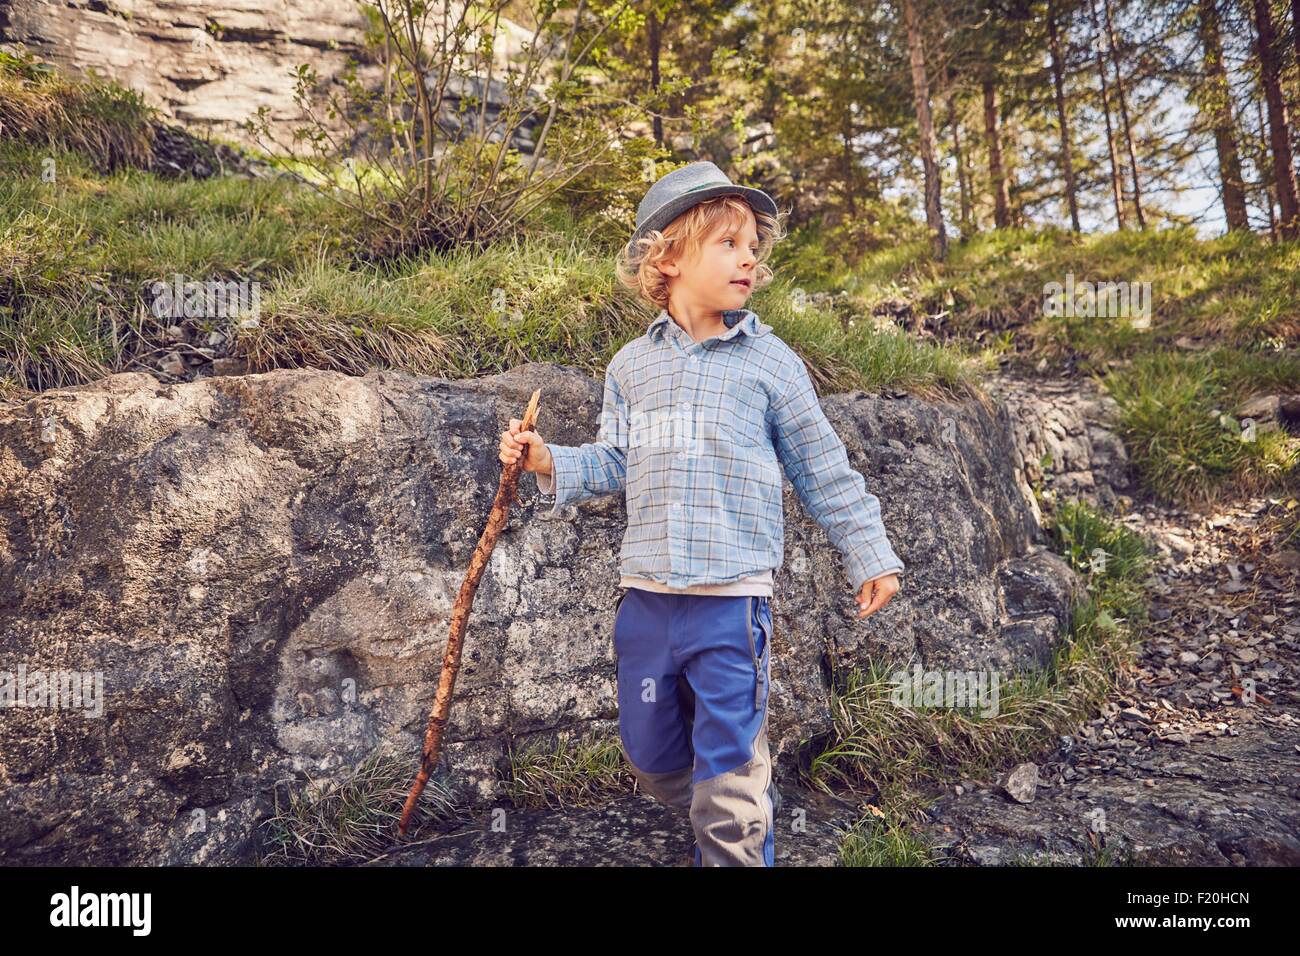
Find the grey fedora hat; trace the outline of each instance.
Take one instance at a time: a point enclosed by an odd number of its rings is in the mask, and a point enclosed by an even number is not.
[[[731,182],[723,171],[712,162],[700,161],[688,164],[665,175],[652,185],[638,205],[635,229],[629,243],[629,247],[651,230],[661,230],[689,208],[705,200],[722,195],[737,195],[745,199],[752,208],[773,216],[777,215],[777,206],[771,197],[760,189],[738,185]]]

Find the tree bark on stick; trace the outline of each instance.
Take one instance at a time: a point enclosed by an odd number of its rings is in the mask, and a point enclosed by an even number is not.
[[[527,447],[519,460],[504,466],[494,502],[452,610],[450,628],[434,703],[429,715],[419,772],[406,800],[399,822],[399,834],[406,834],[414,808],[439,758],[442,735],[448,719],[452,695],[459,668],[466,625],[475,594],[499,535],[506,523],[511,503],[518,501],[516,490],[527,452]],[[521,431],[533,429],[535,423],[540,394],[540,389],[533,392],[521,421]]]

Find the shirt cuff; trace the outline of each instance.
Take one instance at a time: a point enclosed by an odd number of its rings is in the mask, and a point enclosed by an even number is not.
[[[557,516],[561,509],[578,497],[580,473],[578,460],[580,453],[578,448],[544,443],[552,458],[552,475],[545,476],[535,473],[539,491],[544,495],[554,495],[554,502],[549,511],[544,513],[548,516]]]
[[[855,568],[850,579],[856,582],[854,593],[859,593],[866,582],[892,574],[903,574],[904,566],[901,560],[891,553],[888,559],[878,561],[869,566],[863,565]]]

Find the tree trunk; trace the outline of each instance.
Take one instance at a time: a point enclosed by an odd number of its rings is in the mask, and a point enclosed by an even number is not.
[[[843,110],[841,137],[841,175],[846,188],[845,198],[850,219],[856,219],[858,215],[857,196],[857,158],[853,148],[854,135],[852,125],[852,114],[847,110]]]
[[[1123,81],[1123,73],[1111,15],[1110,0],[1103,0],[1108,45],[1116,73],[1116,94],[1129,160],[1132,180],[1134,209],[1139,228],[1145,228],[1146,224],[1141,202],[1140,185],[1131,125],[1128,113]]]
[[[1061,145],[1061,164],[1065,182],[1065,189],[1072,227],[1075,233],[1081,232],[1072,159],[1068,119],[1064,90],[1063,66],[1056,20],[1056,12],[1053,0],[1048,0],[1047,19],[1051,65]]]
[[[966,158],[963,150],[960,133],[960,121],[956,106],[954,91],[950,88],[947,92],[946,97],[951,129],[959,190],[960,218],[963,237],[968,234],[971,218],[971,202],[966,171]]]
[[[1292,155],[1286,105],[1282,92],[1280,78],[1280,65],[1276,38],[1268,0],[1254,0],[1258,55],[1260,63],[1260,76],[1268,112],[1270,142],[1273,161],[1273,175],[1280,212],[1279,232],[1284,239],[1300,238],[1300,203],[1297,199],[1297,184]]]
[[[648,39],[651,76],[651,89],[656,95],[653,119],[653,135],[656,146],[662,148],[664,144],[662,113],[657,101],[661,80],[660,64],[661,52],[661,32],[656,4],[651,4],[648,19]]]
[[[1094,39],[1093,45],[1098,73],[1100,78],[1102,111],[1105,123],[1106,135],[1110,165],[1112,191],[1117,220],[1117,228],[1121,230],[1125,228],[1125,216],[1123,204],[1123,189],[1122,178],[1111,119],[1107,75],[1103,56],[1100,28],[1096,12],[1095,0],[1089,0]]]
[[[1276,218],[1274,191],[1272,187],[1271,174],[1267,160],[1269,155],[1267,126],[1263,111],[1262,99],[1254,98],[1258,134],[1256,138],[1258,154],[1255,158],[1255,166],[1260,172],[1260,186],[1264,199],[1263,204],[1268,214],[1270,238],[1275,242],[1279,236]]]
[[[1226,71],[1224,67],[1217,0],[1199,0],[1199,31],[1203,52],[1205,76],[1204,108],[1212,118],[1226,223],[1229,231],[1249,229],[1246,198]]]
[[[1292,0],[1291,4],[1292,18],[1292,34],[1298,63],[1300,63],[1300,0]]]
[[[998,115],[995,80],[991,69],[986,69],[982,80],[984,107],[984,121],[988,152],[990,184],[993,193],[995,214],[994,219],[996,228],[1005,228],[1009,226],[1009,198],[1008,187],[1003,165],[998,124]]]
[[[927,224],[931,234],[932,246],[936,259],[946,259],[947,242],[941,204],[941,189],[940,172],[936,158],[937,148],[931,110],[923,42],[914,0],[901,0],[908,37],[911,74],[925,184],[925,200]]]
[[[980,228],[975,203],[975,187],[976,180],[971,149],[965,148],[958,159],[963,168],[963,173],[967,186],[968,217],[971,230],[976,232]]]

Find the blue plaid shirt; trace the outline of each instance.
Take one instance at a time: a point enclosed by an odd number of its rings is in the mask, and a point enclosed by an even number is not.
[[[620,572],[678,587],[727,582],[782,565],[784,544],[782,474],[789,479],[802,503],[841,554],[855,594],[867,580],[903,570],[883,527],[878,499],[866,490],[864,478],[849,463],[845,447],[824,415],[802,359],[749,309],[723,310],[726,332],[697,343],[663,310],[643,335],[625,344],[610,361],[605,374],[601,418],[597,440],[574,447],[546,443],[554,462],[552,476],[537,476],[539,491],[556,499],[548,514],[597,496],[626,491],[627,527],[620,552]]]

